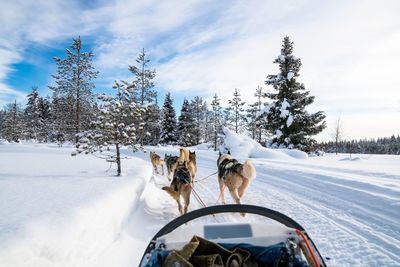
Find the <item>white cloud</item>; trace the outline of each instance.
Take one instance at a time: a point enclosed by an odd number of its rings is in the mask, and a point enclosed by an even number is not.
[[[111,2],[104,1],[93,7],[84,7],[77,1],[11,1],[0,5],[0,25],[8,25],[0,28],[0,84],[5,88],[4,79],[11,71],[10,64],[20,61],[24,50],[31,43],[50,45],[55,41],[73,37],[79,34],[89,36],[95,40],[96,65],[100,72],[101,83],[106,85],[116,79],[127,78],[127,65],[132,64],[141,48],[146,48],[157,70],[157,83],[161,87],[179,94],[196,93],[210,98],[216,91],[224,101],[232,97],[233,90],[237,87],[245,101],[251,101],[256,87],[260,84],[265,89],[264,81],[268,74],[277,73],[278,67],[271,62],[279,55],[282,38],[288,34],[295,43],[293,53],[303,61],[300,79],[317,99],[310,110],[325,109],[329,121],[341,112],[358,114],[380,112],[392,113],[399,106],[400,96],[397,86],[400,82],[397,65],[400,59],[397,50],[400,45],[400,23],[397,12],[400,8],[400,2],[396,1],[274,1],[155,1],[137,1],[119,0]],[[17,93],[16,89],[8,88],[13,92]],[[349,120],[356,119],[350,116]]]

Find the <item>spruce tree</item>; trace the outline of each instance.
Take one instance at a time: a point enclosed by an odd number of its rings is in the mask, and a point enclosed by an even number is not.
[[[41,97],[40,96],[38,105],[39,107],[39,116],[40,126],[38,136],[38,140],[41,142],[47,142],[50,140],[51,132],[51,106],[50,102],[48,98]]]
[[[144,143],[146,144],[153,145],[158,145],[160,141],[161,127],[161,111],[158,105],[158,101],[156,100],[157,96],[157,94],[153,94],[155,99],[152,103],[148,105],[144,120],[146,121],[146,134],[144,139]]]
[[[272,147],[279,147],[296,148],[309,151],[315,142],[312,136],[318,134],[326,127],[324,120],[325,116],[322,111],[311,114],[306,111],[306,107],[314,102],[314,96],[310,96],[308,91],[305,90],[305,86],[297,81],[301,65],[301,61],[292,54],[293,50],[293,42],[290,41],[289,37],[285,37],[282,44],[281,55],[273,62],[279,65],[280,73],[275,75],[267,75],[266,84],[274,87],[275,93],[268,93],[265,95],[273,101],[270,106],[268,111],[266,111],[267,123],[267,129],[276,136],[272,141]]]
[[[117,175],[120,176],[121,172],[121,154],[120,152],[121,146],[132,146],[134,151],[137,151],[136,140],[136,130],[133,124],[126,124],[125,122],[127,117],[137,115],[137,105],[133,102],[128,104],[129,93],[125,85],[115,81],[115,84],[113,88],[117,90],[117,96],[100,95],[99,98],[103,103],[99,115],[93,123],[92,129],[79,134],[79,140],[76,146],[76,152],[80,153],[84,152],[86,154],[93,153],[97,153],[103,158],[110,162],[115,162],[117,165]],[[110,150],[115,147],[115,151]],[[76,153],[71,154],[75,155]]]
[[[220,100],[217,95],[218,94],[215,94],[211,103],[212,109],[211,123],[213,127],[213,133],[214,151],[216,151],[220,140],[219,135],[222,131],[221,116],[221,111]]]
[[[234,126],[235,133],[242,132],[242,128],[245,123],[246,119],[245,115],[243,113],[244,111],[243,107],[246,103],[241,101],[240,95],[237,90],[237,88],[236,88],[232,99],[228,100],[228,102],[230,105],[230,109],[233,113],[231,119],[230,117],[230,121]]]
[[[75,132],[75,121],[74,116],[71,116],[71,114],[74,114],[74,100],[72,96],[59,97],[54,95],[52,99],[51,105],[50,132],[51,132],[50,139],[57,142],[61,146],[63,142],[68,141],[74,140]]]
[[[176,125],[177,125],[176,118],[176,114],[175,110],[173,106],[173,99],[171,98],[171,94],[168,92],[166,95],[165,100],[163,106],[162,114],[161,131],[160,141],[164,144],[176,144],[177,142]]]
[[[23,121],[23,113],[21,109],[17,104],[16,101],[12,104],[8,104],[6,108],[6,112],[4,120],[2,124],[1,133],[2,137],[8,141],[19,142],[21,138],[24,134],[25,129]]]
[[[189,101],[185,98],[182,106],[181,113],[178,119],[177,131],[178,133],[178,144],[182,146],[191,146],[196,144],[195,135],[196,135],[195,122],[190,111],[190,108]]]
[[[129,70],[135,77],[133,81],[127,88],[130,92],[130,100],[135,102],[140,110],[140,116],[136,116],[137,120],[135,121],[138,131],[138,138],[141,145],[143,146],[145,137],[145,135],[148,131],[146,122],[145,118],[148,111],[148,104],[154,103],[154,99],[155,91],[153,90],[154,86],[153,80],[156,74],[155,70],[150,70],[149,67],[150,60],[148,58],[144,48],[138,56],[136,60],[137,66],[129,66]]]
[[[27,102],[26,107],[24,111],[25,127],[26,125],[25,139],[33,139],[38,140],[39,138],[39,133],[40,131],[43,127],[42,122],[40,118],[40,98],[37,87],[32,87],[32,89],[31,93],[27,95]]]
[[[57,74],[52,76],[55,80],[56,86],[48,86],[54,93],[53,97],[57,99],[57,104],[63,102],[70,101],[69,105],[73,112],[66,113],[65,116],[72,117],[68,119],[68,121],[73,120],[74,124],[74,134],[78,133],[82,130],[88,129],[92,118],[91,109],[94,99],[92,91],[95,86],[92,80],[96,78],[98,74],[92,65],[93,57],[94,56],[92,52],[82,52],[83,46],[80,36],[76,39],[73,39],[73,43],[70,49],[66,49],[67,57],[63,59],[55,57],[54,59],[57,65]],[[64,135],[67,133],[60,133]]]
[[[206,109],[207,111],[206,102],[200,97],[196,96],[192,101],[191,99],[190,108],[191,112],[195,122],[195,129],[194,131],[196,143],[197,145],[205,140],[205,135],[206,127],[205,123]]]

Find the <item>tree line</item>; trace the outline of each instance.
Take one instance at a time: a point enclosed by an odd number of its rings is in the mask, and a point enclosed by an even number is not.
[[[0,137],[9,141],[17,141],[23,139],[32,139],[42,142],[57,142],[61,144],[67,141],[76,144],[78,153],[108,152],[112,146],[118,152],[121,145],[130,145],[135,151],[145,145],[172,144],[190,146],[207,142],[213,144],[215,150],[221,141],[222,128],[226,126],[237,133],[244,133],[266,146],[274,148],[296,148],[306,151],[315,150],[316,142],[313,137],[325,128],[325,116],[322,111],[310,114],[305,108],[315,100],[298,80],[300,74],[301,60],[293,56],[293,43],[288,37],[284,37],[280,55],[273,62],[279,66],[279,73],[268,75],[265,84],[274,91],[267,93],[259,86],[254,89],[254,102],[247,104],[242,100],[238,89],[234,89],[227,107],[222,107],[220,98],[216,93],[209,104],[200,96],[184,100],[178,117],[174,107],[171,93],[166,94],[162,107],[158,106],[158,93],[154,86],[156,71],[150,68],[150,60],[144,48],[139,54],[134,64],[127,67],[132,75],[130,81],[116,80],[113,87],[115,94],[94,94],[95,85],[94,81],[99,73],[92,65],[94,53],[83,51],[82,39],[78,36],[67,50],[65,58],[54,58],[57,69],[53,77],[55,83],[49,86],[52,92],[52,98],[39,95],[38,88],[34,87],[27,97],[27,105],[23,108],[15,102],[8,105],[0,114]],[[107,159],[114,160],[116,155]]]
[[[400,155],[400,136],[391,135],[391,137],[387,137],[374,139],[352,140],[341,140],[336,143],[335,141],[323,142],[319,144],[319,148],[326,152],[331,153],[336,153],[334,152],[343,153],[380,154],[387,154]]]

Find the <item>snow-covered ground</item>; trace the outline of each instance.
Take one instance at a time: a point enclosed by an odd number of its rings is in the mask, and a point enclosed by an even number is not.
[[[115,166],[109,170],[109,163],[89,155],[70,156],[73,147],[60,148],[54,145],[20,144],[3,144],[0,148],[0,266],[137,266],[148,242],[159,229],[178,215],[176,203],[160,188],[168,183],[167,178],[160,175],[153,175],[147,153],[139,152],[135,154],[126,149],[122,153],[135,157],[123,161],[123,176],[115,177]],[[400,266],[400,157],[380,155],[329,155],[309,158],[300,152],[280,150],[268,151],[254,148],[243,154],[233,144],[242,142],[232,135],[229,144],[233,154],[241,160],[251,156],[257,170],[257,176],[244,196],[243,203],[260,205],[277,210],[291,217],[300,223],[314,240],[323,256],[331,259],[326,262],[330,266]],[[204,144],[196,148],[198,160],[198,180],[216,171],[217,152],[207,150]],[[215,175],[196,184],[195,188],[207,205],[214,205],[218,197],[218,186]],[[150,147],[162,156],[166,153],[178,154],[178,147]],[[253,218],[231,215],[230,221],[249,220]],[[192,197],[190,209],[200,208],[200,204]],[[226,191],[226,201],[233,202]]]

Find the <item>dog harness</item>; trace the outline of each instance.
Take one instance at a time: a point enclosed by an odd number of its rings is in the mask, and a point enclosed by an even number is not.
[[[231,173],[235,171],[236,166],[240,164],[236,159],[226,159],[222,161],[219,167],[219,171],[220,177],[221,177],[225,180],[227,176]]]
[[[171,187],[173,187],[174,191],[178,191],[178,185],[179,183],[184,184],[190,184],[192,181],[191,176],[189,172],[186,168],[180,168],[176,170],[174,174],[172,184],[171,182]]]

